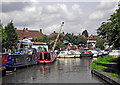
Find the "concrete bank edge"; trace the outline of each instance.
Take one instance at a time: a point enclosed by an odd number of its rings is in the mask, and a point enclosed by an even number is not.
[[[99,69],[93,69],[90,71],[94,74],[98,76],[110,84],[115,85],[120,85],[120,79],[117,78],[112,76],[112,75],[109,74]]]

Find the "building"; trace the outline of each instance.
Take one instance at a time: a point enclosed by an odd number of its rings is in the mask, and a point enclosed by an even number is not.
[[[57,35],[59,34],[55,31],[52,31],[54,32],[49,35],[48,36],[48,37],[52,37],[56,35]],[[64,36],[65,36],[65,33],[64,32],[60,33]]]
[[[19,38],[26,39],[24,38],[31,39],[32,39],[37,36],[43,36],[45,34],[42,33],[42,29],[39,30],[41,31],[32,30],[28,30],[28,28],[23,28],[23,30],[16,30]]]
[[[57,31],[52,31],[54,32],[49,35],[48,36],[48,37],[52,37],[56,35],[57,35],[59,34],[55,32]]]
[[[93,47],[91,48],[95,48],[97,38],[101,38],[99,36],[95,35],[91,35],[87,38],[87,42],[88,46]]]

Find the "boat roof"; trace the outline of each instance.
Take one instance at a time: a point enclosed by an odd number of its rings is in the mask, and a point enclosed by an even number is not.
[[[49,53],[51,52],[46,52],[40,51],[37,53]]]
[[[5,54],[10,54],[8,53],[0,53],[0,55]]]

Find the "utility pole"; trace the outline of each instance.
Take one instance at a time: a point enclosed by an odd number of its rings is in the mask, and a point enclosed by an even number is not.
[[[61,32],[64,22],[63,21],[59,32],[55,41],[54,45],[52,49],[54,51],[56,45]]]

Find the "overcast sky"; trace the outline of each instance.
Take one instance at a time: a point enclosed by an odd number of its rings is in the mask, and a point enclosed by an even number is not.
[[[96,36],[96,29],[100,26],[103,21],[107,21],[111,14],[113,14],[118,7],[118,3],[113,1],[104,2],[100,0],[99,0],[92,2],[93,1],[89,2],[85,1],[85,2],[79,0],[79,1],[72,0],[65,2],[64,0],[62,1],[49,1],[44,2],[36,0],[31,2],[32,1],[15,2],[15,0],[4,0],[4,2],[0,3],[0,7],[2,8],[0,11],[1,19],[2,17],[2,22],[4,26],[11,20],[13,20],[15,28],[16,26],[18,30],[19,29],[23,29],[25,27],[27,27],[32,30],[37,30],[42,29],[44,34],[49,34],[53,32],[54,31],[58,32],[60,28],[61,22],[64,21],[65,23],[63,28],[62,31],[70,33],[78,34],[83,32],[84,29],[88,30],[89,34],[95,34]]]

